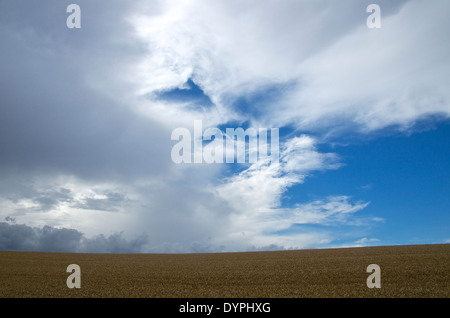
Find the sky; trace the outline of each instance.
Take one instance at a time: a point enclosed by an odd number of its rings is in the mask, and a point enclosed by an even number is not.
[[[450,243],[450,147],[450,84],[449,2],[445,0],[361,1],[357,0],[235,1],[174,1],[0,0],[0,250],[120,253],[178,253],[251,251],[384,245]],[[201,121],[203,132],[217,127],[224,135],[227,129],[279,129],[279,160],[238,163],[176,163],[171,152],[180,140],[172,137],[177,128],[190,132],[194,146],[195,120]],[[67,7],[73,2],[80,6],[80,28],[69,28]],[[369,28],[367,6],[372,3],[379,5],[381,28]],[[220,142],[204,140],[199,144],[220,151]],[[194,147],[186,154],[196,156]]]

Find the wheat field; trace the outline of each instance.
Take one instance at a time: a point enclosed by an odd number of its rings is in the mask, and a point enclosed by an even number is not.
[[[450,244],[416,245],[280,251],[200,254],[83,254],[27,252],[0,252],[0,297],[5,298],[39,297],[116,298],[130,297],[165,298],[305,298],[313,297],[338,298],[386,297],[390,298],[413,297],[449,298],[450,294]],[[66,282],[69,275],[66,271],[68,264],[78,264],[81,270],[81,288],[68,288]],[[369,264],[378,264],[380,268],[381,288],[368,288],[366,282],[368,275],[366,269]]]

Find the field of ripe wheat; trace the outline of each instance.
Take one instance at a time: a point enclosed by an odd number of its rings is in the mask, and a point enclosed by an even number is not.
[[[350,297],[450,297],[450,244],[420,245],[346,248],[259,252],[202,254],[85,254],[18,252],[0,252],[0,297],[95,297],[212,298],[247,298]],[[379,278],[382,288],[367,288],[367,277],[372,274],[365,271],[369,264],[376,264],[380,266]],[[66,270],[69,264],[77,264],[80,268],[80,288],[68,288],[66,281],[70,274]]]

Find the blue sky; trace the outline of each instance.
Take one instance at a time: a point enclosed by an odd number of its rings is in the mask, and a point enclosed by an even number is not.
[[[447,120],[438,121],[434,125],[428,125],[427,130],[410,133],[387,133],[380,136],[370,136],[351,141],[343,145],[335,146],[324,144],[323,148],[337,152],[345,165],[337,170],[315,173],[307,182],[292,189],[286,193],[286,204],[294,204],[295,202],[312,200],[331,194],[350,194],[355,198],[371,203],[361,213],[361,215],[376,216],[383,219],[380,223],[366,229],[372,236],[383,239],[373,244],[423,244],[445,242],[448,236],[449,222],[449,186],[450,178],[448,166],[450,159],[450,150],[448,146],[450,130]]]
[[[450,81],[449,2],[445,0],[376,1],[381,9],[381,29],[368,28],[366,7],[374,1],[204,1],[97,1],[79,0],[81,29],[69,29],[66,24],[68,1],[51,0],[39,1],[0,1],[0,147],[0,250],[28,250],[85,252],[214,252],[407,244],[442,243],[450,241],[449,194]],[[176,164],[170,154],[177,141],[170,137],[178,127],[193,134],[195,120],[202,120],[203,129],[218,127],[223,133],[228,128],[279,128],[280,161],[239,164]]]

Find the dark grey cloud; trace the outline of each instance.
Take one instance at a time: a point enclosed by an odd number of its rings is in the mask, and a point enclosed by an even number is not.
[[[88,1],[79,1],[82,11],[82,28],[78,30],[69,30],[64,22],[67,16],[65,9],[70,2],[62,1],[39,2],[31,1],[3,1],[0,5],[0,38],[2,49],[0,53],[0,97],[0,145],[1,149],[0,168],[9,171],[15,167],[21,170],[40,170],[74,174],[86,178],[125,177],[159,174],[166,169],[170,156],[169,143],[160,143],[160,139],[168,139],[171,134],[155,121],[140,117],[130,109],[130,105],[119,102],[110,96],[117,87],[115,80],[120,77],[113,65],[129,63],[140,51],[139,45],[127,43],[129,29],[122,17],[128,6],[122,0],[103,3]]]
[[[61,229],[48,226],[40,228],[32,227],[22,224],[11,224],[4,222],[0,222],[0,250],[5,251],[31,251],[54,252],[73,252],[96,253],[140,253],[147,242],[147,238],[143,235],[132,239],[126,239],[122,233],[117,233],[107,236],[101,235],[91,238],[87,238],[80,232],[74,229],[61,228]]]
[[[0,224],[0,250],[13,251],[37,251],[60,252],[76,252],[79,247],[79,243],[82,237],[82,233],[72,229],[56,229],[45,225],[43,228],[34,228],[21,224],[10,224],[2,222]]]
[[[83,239],[81,242],[80,250],[84,252],[95,253],[139,253],[144,251],[144,246],[148,243],[147,236],[143,235],[137,237],[132,239],[128,240],[124,237],[122,233],[116,233],[108,236],[102,234],[90,239]]]

